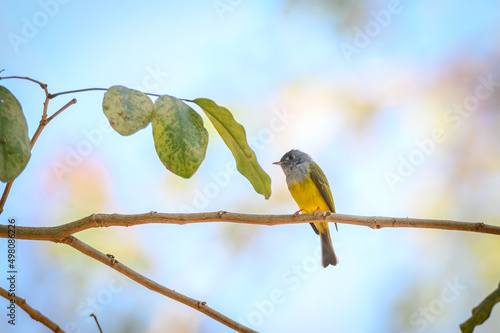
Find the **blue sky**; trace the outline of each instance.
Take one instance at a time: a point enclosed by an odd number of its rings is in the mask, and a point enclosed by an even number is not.
[[[443,119],[449,109],[473,93],[479,77],[491,75],[498,81],[500,10],[498,2],[401,1],[401,10],[348,60],[341,51],[342,42],[355,45],[357,32],[378,24],[373,14],[388,10],[385,2],[352,3],[362,14],[349,26],[339,29],[340,12],[326,10],[319,1],[308,3],[224,1],[230,9],[218,13],[216,1],[166,2],[92,2],[50,0],[5,3],[0,14],[0,67],[5,75],[29,76],[48,84],[51,93],[75,89],[121,85],[138,90],[184,98],[207,97],[230,109],[246,130],[262,167],[271,175],[273,193],[269,201],[254,192],[249,182],[230,168],[232,156],[207,119],[203,118],[211,136],[206,159],[192,179],[184,180],[168,173],[156,156],[149,127],[127,138],[109,130],[102,112],[102,91],[60,96],[50,102],[50,114],[74,97],[79,101],[48,124],[34,148],[31,161],[15,183],[0,220],[14,215],[20,225],[55,226],[94,213],[127,213],[223,210],[267,214],[283,214],[297,211],[281,170],[271,164],[293,147],[309,152],[329,177],[338,212],[347,214],[462,219],[499,224],[495,203],[500,182],[498,140],[498,90],[455,130]],[[165,286],[206,302],[217,310],[262,332],[331,332],[386,332],[449,331],[465,320],[474,306],[498,284],[497,258],[483,254],[494,246],[493,236],[421,230],[380,230],[344,225],[331,235],[341,264],[325,269],[317,266],[319,240],[308,226],[257,227],[211,223],[184,226],[150,225],[83,232],[77,236]],[[69,331],[93,331],[86,309],[95,311],[106,332],[230,332],[215,321],[130,281],[121,283],[110,269],[62,245],[19,241],[20,269],[19,295]],[[23,80],[0,81],[20,100],[32,135],[39,121],[44,98],[40,88]],[[388,184],[386,173],[397,173],[401,158],[408,160],[436,128],[442,128],[448,136],[396,186]],[[444,303],[440,297],[454,280],[465,287],[452,303]],[[44,332],[43,328],[19,310],[19,331]],[[442,303],[433,320],[411,321],[411,314]],[[497,311],[477,332],[490,332],[500,316]],[[57,165],[70,163],[75,158],[68,172],[58,172]],[[99,307],[88,306],[88,298],[97,298]]]

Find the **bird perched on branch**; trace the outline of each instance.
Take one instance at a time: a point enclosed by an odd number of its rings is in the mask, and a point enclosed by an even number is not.
[[[299,150],[294,149],[286,153],[279,162],[272,163],[281,166],[285,174],[288,188],[292,196],[300,208],[295,214],[300,212],[307,213],[330,212],[335,213],[335,208],[332,193],[327,179],[324,173],[318,165],[313,161],[309,155]],[[322,264],[325,268],[329,265],[335,265],[339,262],[334,251],[330,235],[328,222],[317,222],[310,223],[314,231],[320,236],[322,252]]]

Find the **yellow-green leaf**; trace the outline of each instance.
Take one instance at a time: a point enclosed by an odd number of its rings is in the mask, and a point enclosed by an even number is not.
[[[152,123],[155,146],[158,156],[167,169],[184,178],[189,178],[194,174],[204,159],[208,143],[208,132],[204,126],[201,116],[190,107],[178,99],[170,96],[165,95],[160,97],[156,100],[151,121]]]
[[[212,100],[204,98],[199,98],[192,101],[202,108],[232,153],[236,161],[238,171],[250,181],[256,192],[262,194],[267,200],[271,193],[271,179],[258,163],[254,152],[249,146],[247,142],[245,130],[243,126],[236,122],[233,116],[229,110],[223,107],[218,105]]]
[[[480,325],[488,319],[495,304],[500,303],[500,283],[498,288],[489,295],[476,307],[472,311],[472,317],[467,320],[467,321],[460,325],[461,331],[464,333],[472,333],[476,326]]]
[[[117,132],[124,136],[132,134],[146,127],[150,122],[153,109],[153,104],[150,98],[145,94],[139,91],[127,88],[123,86],[112,86],[105,93],[103,101],[103,110],[111,125]]]
[[[20,104],[13,94],[11,94],[9,90],[0,85],[0,180],[4,182],[8,182],[16,178],[24,169],[30,158],[31,144],[28,135],[27,123]]]

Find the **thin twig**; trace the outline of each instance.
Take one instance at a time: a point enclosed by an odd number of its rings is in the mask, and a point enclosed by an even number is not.
[[[206,305],[206,302],[196,300],[171,289],[167,288],[152,280],[138,273],[115,259],[114,256],[107,255],[101,252],[73,236],[70,236],[60,241],[72,247],[86,255],[97,260],[110,267],[151,290],[159,293],[193,308],[205,314],[227,326],[239,332],[252,333],[256,333],[255,331],[231,319]]]
[[[86,89],[81,89],[66,91],[61,92],[53,94],[49,94],[49,99],[52,99],[56,97],[61,95],[68,94],[76,93],[90,91],[106,91],[109,89],[105,88],[84,88]]]
[[[279,215],[264,215],[235,213],[221,211],[215,212],[184,214],[173,214],[152,212],[148,213],[131,215],[111,214],[93,214],[78,220],[57,226],[49,227],[36,227],[20,226],[16,227],[16,238],[21,239],[44,240],[58,242],[71,235],[84,230],[94,228],[120,226],[127,227],[138,225],[155,223],[170,224],[184,224],[208,222],[229,222],[271,226],[285,224],[292,224],[316,222],[332,222],[365,226],[375,229],[380,229],[386,227],[401,228],[424,228],[475,232],[489,234],[500,235],[500,226],[488,225],[481,222],[464,222],[444,220],[390,217],[372,217],[338,214],[325,215],[321,214]],[[8,237],[7,225],[0,225],[0,238]]]
[[[97,325],[99,329],[100,333],[104,333],[103,332],[100,325],[98,320],[95,314],[93,313],[91,313],[90,316],[94,318]]]
[[[70,106],[76,103],[77,101],[74,97],[72,100],[67,103],[67,104],[62,107],[51,116],[47,119],[47,122],[49,122],[55,118],[58,115]]]
[[[106,91],[109,89],[107,88],[99,88],[95,87],[97,88],[89,88],[81,89],[66,91],[61,92],[53,94],[49,94],[48,98],[51,99],[61,95],[67,94],[84,92],[91,91]],[[163,96],[159,94],[157,94],[144,92],[144,94],[151,96],[158,97]]]
[[[9,77],[0,77],[0,79],[22,79],[34,82],[40,85],[44,91],[46,96],[43,107],[42,118],[39,125],[36,130],[31,139],[31,150],[43,130],[47,124],[63,111],[72,105],[76,103],[77,99],[73,99],[67,103],[57,111],[51,116],[47,119],[47,114],[49,99],[50,94],[47,89],[47,85],[38,81],[28,77],[11,76]],[[13,184],[14,179],[6,184],[4,191],[0,200],[0,215],[2,212],[11,188]]]
[[[18,79],[27,80],[38,84],[46,93],[46,95],[50,95],[49,94],[47,90],[47,84],[45,84],[37,80],[33,79],[29,77],[15,76],[9,76],[5,77],[0,77],[0,80],[5,79]]]
[[[76,103],[76,99],[73,99],[61,108],[48,118],[46,116],[46,110],[48,99],[46,99],[46,103],[44,103],[44,114],[42,115],[42,119],[40,123],[31,140],[31,150],[33,147],[41,133],[47,124],[63,111],[72,105]],[[15,179],[6,184],[4,191],[0,200],[0,215],[3,211],[3,209],[11,188]]]
[[[76,103],[78,101],[75,99],[73,99],[67,103],[57,111],[51,116],[48,119],[46,116],[46,111],[44,106],[44,115],[43,115],[39,125],[31,140],[31,147],[32,149],[39,136],[47,124],[63,111],[69,107],[70,106]],[[47,103],[48,99],[46,99]]]
[[[14,180],[12,180],[8,182],[5,187],[1,198],[0,199],[0,215],[3,211],[3,208],[5,204],[6,200],[8,196]]]
[[[42,122],[46,122],[46,116],[48,105],[48,98],[49,94],[47,89],[47,85],[37,80],[28,77],[14,76],[10,76],[6,77],[0,77],[0,80],[5,79],[16,79],[27,80],[36,83],[44,90],[46,97],[42,114],[42,119],[40,125],[37,129],[31,141],[31,148],[33,147],[34,143],[40,134],[43,128],[39,127],[41,126]],[[2,214],[8,196],[12,187],[14,180],[7,183],[2,194],[0,201],[0,214]]]
[[[28,304],[27,304],[26,300],[21,298],[17,296],[9,296],[9,293],[4,289],[0,287],[0,295],[10,301],[13,300],[15,301],[15,304],[25,311],[34,320],[38,321],[47,327],[54,332],[61,333],[65,332],[55,323],[51,320],[45,316],[39,311],[35,309]]]

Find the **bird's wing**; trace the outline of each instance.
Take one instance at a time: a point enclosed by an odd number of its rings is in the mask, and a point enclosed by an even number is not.
[[[335,213],[335,207],[333,198],[331,190],[329,186],[328,181],[325,175],[321,169],[317,164],[313,162],[310,167],[311,176],[314,182],[321,194],[328,206],[331,212]]]

